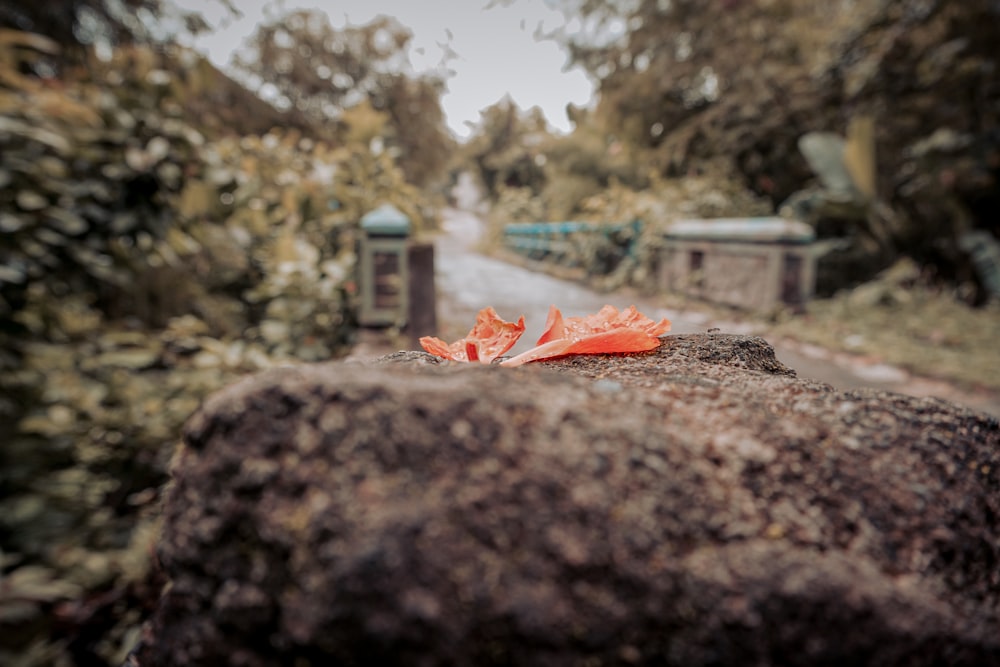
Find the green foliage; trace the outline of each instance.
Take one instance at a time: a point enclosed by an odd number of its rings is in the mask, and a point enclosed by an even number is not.
[[[485,193],[490,200],[496,201],[505,189],[527,188],[533,195],[539,195],[545,184],[544,149],[549,136],[544,117],[537,108],[524,113],[508,96],[481,112],[479,125],[473,135],[462,148],[459,157],[459,162],[470,165],[485,189]]]
[[[399,151],[396,159],[408,182],[420,187],[440,186],[445,177],[445,168],[456,148],[455,142],[446,126],[440,99],[444,91],[444,82],[433,78],[414,78],[398,74],[389,81],[375,101],[379,108],[391,116],[391,130],[385,134],[391,150]]]
[[[87,57],[88,49],[96,45],[103,49],[133,44],[168,44],[175,36],[176,26],[189,33],[195,33],[208,29],[204,19],[198,12],[182,12],[163,0],[46,0],[42,2],[0,2],[0,28],[41,35],[51,39],[63,47],[53,63],[71,63]],[[212,4],[220,5],[233,15],[239,14],[232,0],[207,0]],[[165,14],[180,21],[162,21]]]
[[[149,566],[160,488],[166,480],[170,454],[183,424],[204,397],[246,374],[278,364],[326,360],[344,351],[353,332],[357,223],[363,213],[389,201],[410,215],[418,231],[433,224],[431,205],[423,191],[408,183],[391,150],[378,146],[391,117],[364,103],[344,115],[345,144],[320,141],[292,126],[244,136],[218,131],[227,109],[203,115],[206,95],[225,77],[190,53],[174,49],[122,48],[107,62],[93,60],[89,68],[66,68],[75,78],[41,80],[23,72],[58,49],[50,39],[0,31],[0,442],[0,664],[119,664],[137,637],[143,611],[156,601],[160,583]]]
[[[861,118],[872,122],[874,142],[864,150],[872,157],[859,208],[820,204],[795,209],[821,232],[832,227],[848,242],[851,262],[836,269],[838,287],[849,284],[860,266],[870,275],[902,255],[914,258],[949,282],[973,282],[976,303],[985,299],[988,270],[972,265],[970,233],[1000,236],[998,184],[1000,101],[993,74],[999,67],[995,45],[1000,36],[997,9],[989,4],[918,0],[809,3],[786,0],[670,0],[562,0],[554,3],[573,21],[548,36],[566,46],[575,65],[585,68],[598,83],[598,100],[592,113],[572,112],[577,127],[571,136],[546,147],[543,195],[553,214],[572,214],[576,195],[589,179],[595,188],[606,188],[612,178],[635,189],[645,189],[652,175],[684,180],[707,173],[769,200],[772,212],[813,196],[818,178],[799,150],[799,139],[813,131],[843,134]],[[479,155],[476,161],[490,191],[497,160],[509,165],[518,149],[496,142],[490,155]]]

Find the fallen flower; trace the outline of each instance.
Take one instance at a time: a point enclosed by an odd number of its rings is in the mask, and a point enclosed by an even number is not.
[[[564,318],[558,308],[553,305],[550,309],[545,329],[534,348],[502,362],[503,366],[518,366],[529,362],[576,354],[593,354],[649,351],[659,346],[661,341],[658,337],[670,330],[670,322],[666,319],[656,322],[638,312],[634,305],[621,312],[607,304],[596,314],[583,317]]]
[[[446,343],[439,338],[427,336],[419,339],[421,345],[429,354],[456,361],[479,362],[488,364],[509,350],[525,331],[524,316],[520,317],[517,323],[508,322],[502,319],[491,306],[481,310],[477,315],[476,324],[465,338],[450,344]]]

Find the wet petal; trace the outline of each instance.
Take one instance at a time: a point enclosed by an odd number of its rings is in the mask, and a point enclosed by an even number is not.
[[[659,346],[661,341],[657,338],[638,330],[620,329],[612,331],[595,333],[576,340],[569,338],[553,340],[542,344],[502,362],[502,366],[514,367],[530,362],[570,355],[639,352],[652,350]]]
[[[546,324],[542,334],[537,341],[538,346],[552,340],[557,340],[566,337],[564,320],[560,311],[555,305],[550,305]]]
[[[457,361],[479,362],[488,364],[509,350],[517,341],[523,333],[525,328],[523,314],[516,323],[504,321],[492,307],[487,307],[478,312],[476,324],[464,339],[448,344],[436,337],[422,337],[419,341],[424,350],[436,356]]]
[[[419,341],[424,350],[431,354],[448,359],[453,359],[451,350],[449,348],[448,344],[439,338],[427,336],[428,337],[421,337]]]
[[[597,313],[589,316],[564,318],[558,309],[553,304],[550,308],[545,328],[536,347],[501,363],[506,366],[516,366],[533,361],[575,354],[590,354],[636,352],[655,349],[660,343],[658,336],[670,330],[670,322],[665,318],[657,322],[643,315],[633,305],[621,312],[607,304]]]

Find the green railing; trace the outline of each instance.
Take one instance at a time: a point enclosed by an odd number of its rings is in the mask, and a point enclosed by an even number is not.
[[[511,223],[505,226],[503,240],[506,248],[527,258],[574,265],[589,250],[600,249],[604,250],[613,249],[622,256],[633,256],[636,251],[636,243],[643,226],[640,219],[625,223],[602,223],[575,221],[520,223]]]

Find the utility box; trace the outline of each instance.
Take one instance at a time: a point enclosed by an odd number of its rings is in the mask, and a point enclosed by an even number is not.
[[[813,296],[815,282],[815,258],[811,249],[815,236],[813,229],[802,222],[777,217],[676,220],[663,233],[663,246],[658,263],[658,282],[661,289],[750,310],[767,310],[780,305],[800,308]]]
[[[361,302],[359,322],[362,326],[405,326],[409,307],[409,288],[408,243],[411,223],[409,218],[394,206],[386,204],[371,211],[361,218],[360,267],[359,283]]]

